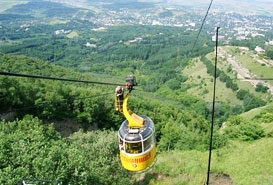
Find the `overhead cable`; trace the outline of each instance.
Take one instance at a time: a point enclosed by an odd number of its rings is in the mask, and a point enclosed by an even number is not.
[[[23,77],[30,78],[45,79],[50,80],[67,81],[72,82],[87,83],[92,84],[109,85],[116,85],[123,86],[124,84],[109,83],[105,82],[98,82],[85,80],[71,79],[55,77],[45,76],[36,75],[24,74],[9,72],[0,71],[0,75],[10,76]]]
[[[208,8],[203,20],[200,28],[198,34],[196,38],[193,46],[191,50],[191,54],[192,53],[194,48],[195,48],[196,44],[201,32],[206,19],[210,9],[213,2],[213,0],[211,0],[211,1]]]
[[[245,80],[258,81],[266,81],[269,80],[267,81],[273,80],[273,78],[260,78],[252,77],[254,78],[250,77],[243,77],[245,78],[240,78],[237,80]]]

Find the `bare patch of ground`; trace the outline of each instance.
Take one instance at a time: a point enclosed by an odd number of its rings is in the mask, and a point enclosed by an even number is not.
[[[233,181],[232,180],[228,174],[221,173],[217,172],[213,173],[212,173],[210,177],[210,181],[209,184],[212,185],[234,185]]]
[[[65,119],[61,121],[57,120],[53,120],[54,126],[55,128],[62,136],[67,137],[76,132],[80,130],[87,131],[93,130],[97,130],[98,129],[96,124],[91,125],[87,124],[78,123],[72,119]]]

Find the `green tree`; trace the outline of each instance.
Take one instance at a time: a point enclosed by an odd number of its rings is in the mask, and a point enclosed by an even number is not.
[[[266,50],[266,53],[265,53],[267,57],[268,57],[273,60],[273,50]]]
[[[234,117],[230,117],[227,122],[227,126],[224,130],[225,135],[229,138],[234,139],[239,139],[245,141],[250,141],[259,139],[265,136],[265,132],[262,126],[257,123],[250,122],[246,120],[239,116],[232,116]]]
[[[258,107],[265,105],[265,100],[264,102],[261,98],[257,97],[256,97],[252,94],[248,94],[246,96],[245,95],[243,100],[244,106],[244,110],[247,111],[252,109]]]
[[[268,87],[263,85],[262,83],[258,83],[255,88],[255,91],[259,92],[266,93],[269,88]]]
[[[167,82],[168,86],[171,90],[175,90],[180,89],[181,85],[181,82],[175,79],[172,79]]]
[[[239,100],[243,100],[245,96],[249,93],[248,91],[243,89],[239,89],[236,95],[236,96]]]
[[[59,133],[55,131],[53,125],[45,125],[37,118],[31,116],[27,116],[22,120],[17,120],[13,122],[7,122],[1,121],[0,126],[0,184],[15,184],[23,178],[49,179],[58,181],[61,184],[123,184],[132,184],[133,179],[130,174],[121,167],[119,159],[118,148],[117,133],[113,131],[100,131],[84,133],[80,132],[76,133],[68,138],[62,138]]]
[[[23,120],[19,120],[7,123],[2,121],[0,124],[0,133],[1,137],[0,142],[0,151],[1,161],[0,180],[1,184],[16,184],[21,179],[25,177],[43,179],[56,179],[64,177],[66,159],[65,152],[67,146],[66,142],[63,142],[60,135],[55,131],[52,125],[44,126],[41,125],[41,121],[31,116],[26,116]]]

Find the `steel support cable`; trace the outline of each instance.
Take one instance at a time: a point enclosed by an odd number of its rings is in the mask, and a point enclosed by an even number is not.
[[[238,78],[238,80],[247,80],[260,81],[268,81],[266,80],[270,81],[273,80],[273,78],[260,78],[252,77],[254,78],[249,77],[246,77],[242,78]]]
[[[207,180],[206,184],[209,185],[210,171],[211,161],[211,157],[213,141],[213,136],[214,124],[214,120],[215,104],[216,84],[217,72],[216,74],[217,66],[217,59],[218,51],[217,53],[218,47],[218,36],[219,28],[221,27],[217,27],[216,32],[216,38],[215,55],[215,60],[214,73],[214,77],[213,94],[213,99],[211,119],[211,124],[210,137],[209,154],[208,164],[207,175]]]
[[[7,76],[21,77],[32,78],[49,80],[66,81],[70,82],[87,83],[91,84],[108,85],[113,85],[124,86],[124,84],[109,83],[103,82],[97,82],[85,80],[70,79],[64,78],[53,77],[36,75],[24,74],[16,73],[12,72],[8,72],[0,71],[0,75]],[[46,102],[43,103],[38,105],[23,107],[18,109],[14,109],[9,111],[1,112],[4,113],[8,113],[12,112],[17,111],[34,108],[38,107],[42,107],[50,102]],[[91,98],[95,96],[90,96],[92,97],[86,97],[74,99],[72,100],[77,100]],[[107,94],[95,95],[98,96],[102,96],[112,94],[114,93],[105,93]],[[61,103],[65,101],[70,101],[68,100],[62,100],[59,102],[52,102],[50,103]],[[136,90],[138,89],[133,89]]]
[[[208,8],[203,20],[200,28],[198,32],[198,34],[196,38],[193,46],[191,50],[191,54],[192,53],[194,48],[195,48],[196,44],[201,32],[206,19],[208,15],[210,9],[213,2],[213,0],[211,0],[211,1]]]
[[[87,83],[92,84],[109,85],[116,85],[123,86],[124,84],[109,83],[105,82],[99,82],[84,80],[73,79],[61,78],[56,77],[44,76],[36,75],[24,74],[9,72],[0,71],[0,75],[9,76],[21,77],[32,78],[43,79],[52,80],[65,81],[72,82]]]

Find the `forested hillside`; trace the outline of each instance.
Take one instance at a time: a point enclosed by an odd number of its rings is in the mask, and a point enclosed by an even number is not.
[[[120,184],[120,178],[115,180],[116,176],[107,170],[110,166],[120,169],[125,177],[121,177],[125,182],[134,181],[130,174],[125,173],[119,165],[117,145],[115,139],[106,140],[102,138],[115,137],[117,129],[124,118],[113,110],[113,87],[100,85],[53,81],[16,77],[1,76],[1,111],[2,119],[10,113],[20,120],[9,122],[3,120],[1,125],[2,143],[2,156],[11,156],[2,158],[3,179],[0,181],[4,183],[9,182],[14,183],[24,176],[55,179],[63,183],[76,181],[84,183],[92,182],[95,178],[97,183],[107,184],[108,180],[115,184]],[[189,95],[180,96],[180,102],[174,102],[174,97],[168,98],[163,96],[143,92],[139,90],[133,91],[135,95],[130,102],[132,109],[142,114],[149,115],[156,124],[156,128],[159,152],[174,150],[198,150],[203,151],[208,148],[209,138],[209,115],[206,121],[204,116],[205,104],[201,99],[194,98]],[[87,79],[97,81],[104,77],[79,73],[67,68],[59,67],[37,59],[20,56],[1,54],[1,71],[8,71],[19,72],[23,74],[37,74],[47,76],[57,76],[67,78]],[[271,131],[267,131],[257,122],[248,121],[237,117],[228,119],[231,125],[225,130],[224,134],[219,131],[215,130],[214,148],[224,147],[230,139],[237,139],[245,141],[253,140],[272,135]],[[92,161],[90,148],[95,151],[97,146],[100,154],[105,157],[109,154],[113,159],[107,158],[101,165],[97,166],[97,162],[81,163],[83,167],[77,166],[68,166],[64,164],[70,156],[87,150],[90,155],[83,155],[82,161]],[[53,129],[60,120],[64,126],[58,129],[64,129],[66,124],[71,121],[79,126],[86,134],[81,131],[75,135],[64,138]],[[52,157],[62,155],[70,155],[68,157],[49,160],[40,154],[45,146],[49,146],[45,155],[52,150]],[[101,169],[106,176],[111,173],[114,179],[101,179],[92,172]],[[45,131],[42,135],[37,133],[41,138],[28,140],[27,134],[36,133],[38,128]],[[273,115],[263,112],[259,119],[271,121]],[[55,144],[46,143],[48,140],[52,142],[60,142],[64,147],[60,150],[54,150]],[[31,153],[23,152],[18,159],[11,157],[21,151],[36,151]],[[23,133],[20,135],[5,137],[7,132]],[[55,165],[55,170],[59,171],[57,176],[49,173]],[[16,170],[17,177],[9,176],[11,169]],[[17,146],[19,142],[28,143],[24,148]],[[17,166],[27,166],[28,171],[24,171],[24,167],[18,169]],[[102,133],[96,129],[111,129]],[[101,140],[104,144],[99,145],[94,139]],[[84,148],[74,148],[76,143]],[[37,160],[38,155],[40,161],[34,164],[33,159]],[[8,143],[15,143],[8,148],[6,148]],[[42,168],[38,165],[45,165],[49,168]],[[46,131],[49,126],[51,132]],[[25,132],[20,130],[28,128]],[[120,77],[116,82],[121,82]],[[30,114],[34,116],[24,116]],[[112,164],[105,161],[114,162]],[[78,168],[83,168],[80,172]],[[53,123],[50,127],[49,123]]]
[[[12,144],[10,150],[5,147],[10,142],[13,137],[3,137],[8,132],[3,129],[8,129],[12,126],[14,132],[20,132],[25,126],[16,127],[11,125],[17,125],[29,124],[28,133],[33,129],[41,127],[42,131],[45,126],[41,124],[62,121],[63,126],[60,128],[65,128],[66,122],[73,120],[74,124],[81,124],[83,131],[101,129],[113,129],[108,134],[114,134],[113,130],[117,130],[124,118],[114,111],[113,100],[113,88],[97,85],[66,83],[55,81],[49,81],[41,79],[32,79],[26,78],[1,76],[1,114],[3,119],[11,114],[21,120],[14,121],[8,124],[4,119],[2,122],[2,142],[6,145],[1,145],[3,148],[1,155],[17,155],[14,150],[18,150]],[[135,90],[136,96],[131,102],[133,110],[137,110],[137,112],[151,116],[156,124],[157,137],[159,150],[182,149],[189,149],[194,148],[205,149],[207,146],[207,141],[208,123],[197,111],[191,110],[171,101],[161,100],[153,95],[144,94],[146,98],[143,98],[144,92],[139,92]],[[85,75],[65,68],[59,67],[37,59],[20,56],[1,54],[1,71],[8,71],[19,72],[23,74],[37,74],[47,76],[56,76],[68,78],[87,79],[99,79],[98,77],[94,78],[90,75]],[[6,158],[1,158],[3,164],[2,169],[3,177],[2,182],[15,182],[19,177],[15,178],[7,175],[10,169],[17,169],[16,165],[23,166],[33,165],[32,159],[38,157],[42,151],[37,148],[37,153],[31,153],[31,159],[28,153],[24,153],[29,157],[18,163],[14,163]],[[28,172],[16,171],[21,177],[28,176],[46,178],[53,178],[53,174],[48,176],[45,168],[38,168],[36,166],[32,168],[28,168]],[[70,136],[66,139],[62,138],[54,130],[44,137],[50,140],[58,140],[55,142],[68,142],[72,136]],[[112,157],[118,156],[117,148],[112,145],[116,141],[111,139],[112,144],[106,142],[102,147],[116,152]],[[36,142],[43,142],[38,139],[34,139],[29,142],[28,147],[34,147],[25,150],[35,150]],[[74,182],[66,177],[58,176],[53,179],[59,180],[64,183],[65,181]],[[86,182],[94,174],[84,170],[82,172],[88,176],[82,182]],[[18,140],[27,141],[23,132],[22,135],[18,135]],[[82,165],[88,165],[90,170],[95,170],[92,163]],[[25,118],[26,114],[30,114],[38,118]],[[100,138],[104,137],[99,132],[95,132],[96,137]],[[39,164],[44,163],[47,158],[41,158]],[[57,162],[49,160],[47,165],[54,166],[51,162],[55,163]],[[102,169],[107,168],[107,164],[101,166]],[[172,131],[184,133],[177,135]],[[94,148],[90,142],[89,148]],[[186,136],[188,142],[184,142]],[[33,122],[38,125],[34,127]],[[83,159],[89,162],[90,159]],[[67,151],[71,148],[67,146]],[[119,165],[117,160],[115,165]],[[76,179],[77,174],[73,173],[74,174]],[[107,181],[101,183],[107,184]],[[62,151],[66,151],[65,147]]]
[[[24,178],[50,179],[63,184],[135,184],[205,184],[207,165],[207,154],[209,149],[212,118],[214,122],[213,139],[212,184],[269,184],[273,182],[271,157],[273,130],[272,82],[273,48],[268,41],[273,38],[271,31],[263,31],[264,36],[259,35],[250,39],[240,40],[233,38],[219,41],[218,56],[215,56],[215,43],[211,40],[215,33],[214,27],[205,25],[199,34],[194,22],[201,19],[200,15],[193,12],[180,12],[174,9],[165,9],[153,3],[104,3],[98,1],[94,4],[87,1],[78,7],[72,6],[75,1],[65,4],[46,1],[38,2],[31,1],[21,4],[13,1],[14,5],[0,14],[0,162],[0,184],[16,184]],[[155,124],[157,147],[157,161],[151,169],[139,174],[129,173],[120,165],[117,132],[125,118],[114,108],[114,94],[116,85],[125,85],[125,77],[130,74],[135,75],[138,84],[132,92],[128,103],[131,110],[138,114],[149,116]],[[51,77],[56,80],[49,79],[11,76],[6,73]],[[214,82],[216,82],[216,97],[214,113],[212,101]],[[125,17],[120,16],[136,9],[132,6],[137,6],[136,16]],[[257,45],[263,46],[267,51],[260,53],[254,50]],[[147,19],[142,20],[140,14],[144,12],[148,14]],[[236,14],[236,20],[247,19]],[[92,11],[88,7],[97,5]],[[215,69],[215,59],[219,60]],[[167,25],[160,25],[162,20]],[[230,36],[227,30],[225,36]]]

